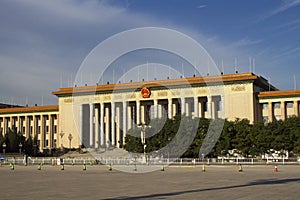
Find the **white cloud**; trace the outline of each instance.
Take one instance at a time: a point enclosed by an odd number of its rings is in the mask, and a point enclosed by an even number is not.
[[[206,7],[206,5],[200,5],[196,7],[199,9],[201,9]]]
[[[297,6],[300,5],[300,0],[282,0],[282,4],[278,7],[270,11],[264,15],[259,17],[256,21],[257,22],[263,21],[275,15],[279,14],[288,10],[289,9]]]

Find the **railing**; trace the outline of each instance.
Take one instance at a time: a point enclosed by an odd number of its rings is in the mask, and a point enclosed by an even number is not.
[[[275,164],[281,165],[300,164],[300,160],[296,158],[271,160],[250,158],[248,159],[241,159],[237,158],[233,159],[227,159],[207,158],[203,159],[185,158],[148,158],[146,162],[140,157],[109,158],[105,157],[96,159],[92,158],[63,158],[47,157],[43,158],[39,157],[28,157],[27,159],[23,158],[6,157],[4,161],[3,159],[0,164],[8,164],[12,163],[16,165],[37,165],[41,164],[46,165],[59,165],[63,164],[68,165],[96,164],[111,165],[131,165],[135,164],[160,165],[185,166],[208,165],[234,165],[238,164],[249,165],[269,165]]]

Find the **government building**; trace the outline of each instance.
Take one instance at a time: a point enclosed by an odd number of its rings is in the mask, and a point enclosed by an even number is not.
[[[153,118],[172,118],[177,115],[185,115],[193,117],[215,119],[219,118],[231,120],[247,118],[252,123],[260,121],[269,122],[273,120],[284,120],[291,116],[299,116],[300,90],[293,90],[281,91],[274,87],[263,77],[249,73],[223,74],[214,76],[196,77],[148,81],[98,85],[92,86],[79,86],[67,88],[62,88],[52,93],[58,97],[58,105],[50,106],[18,107],[0,107],[0,133],[5,134],[9,128],[15,128],[27,137],[36,135],[38,139],[38,145],[41,151],[57,148],[76,148],[83,146],[90,148],[104,148],[108,146],[113,146],[119,148],[124,144],[127,130],[141,124],[148,124]]]

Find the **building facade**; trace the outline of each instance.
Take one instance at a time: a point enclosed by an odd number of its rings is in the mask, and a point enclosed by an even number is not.
[[[7,133],[8,129],[14,129],[18,132],[22,133],[26,138],[31,137],[37,137],[37,144],[41,150],[39,151],[44,151],[46,149],[50,149],[57,148],[58,135],[58,114],[59,114],[57,105],[53,106],[44,106],[26,107],[4,108],[0,109],[0,133],[4,134]]]
[[[14,126],[27,136],[38,134],[41,150],[45,148],[71,147],[76,148],[83,145],[89,148],[98,148],[110,146],[120,147],[124,144],[127,130],[143,123],[148,124],[153,118],[172,118],[177,115],[185,115],[194,117],[215,119],[219,118],[231,120],[238,118],[244,118],[249,119],[251,123],[262,120],[269,121],[276,119],[284,119],[293,115],[299,116],[300,91],[279,91],[271,85],[263,77],[250,73],[239,73],[214,76],[185,78],[111,84],[63,88],[52,93],[58,97],[58,106],[11,108],[0,109],[0,122],[2,134],[9,128]]]

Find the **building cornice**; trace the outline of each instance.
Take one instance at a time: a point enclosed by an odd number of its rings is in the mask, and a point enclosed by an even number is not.
[[[42,112],[48,112],[53,111],[58,112],[59,108],[58,109],[58,105],[52,105],[48,106],[41,106],[25,107],[6,108],[0,109],[0,114],[8,114],[21,113],[25,113]]]
[[[280,90],[278,91],[272,91],[260,92],[258,95],[259,98],[269,98],[286,97],[293,97],[297,96],[300,97],[300,90]]]
[[[267,81],[265,79],[250,72],[245,72],[247,73],[229,74],[210,76],[193,77],[162,80],[149,81],[141,82],[134,82],[114,84],[110,84],[91,86],[85,86],[65,88],[60,88],[60,90],[51,93],[57,96],[66,96],[74,94],[84,94],[91,93],[108,92],[115,91],[132,90],[141,89],[142,87],[146,87],[154,89],[161,87],[172,87],[179,86],[177,87],[188,85],[212,85],[217,84],[217,85],[229,82],[246,81],[255,81],[263,87],[268,87]],[[272,85],[272,89],[275,89]]]

